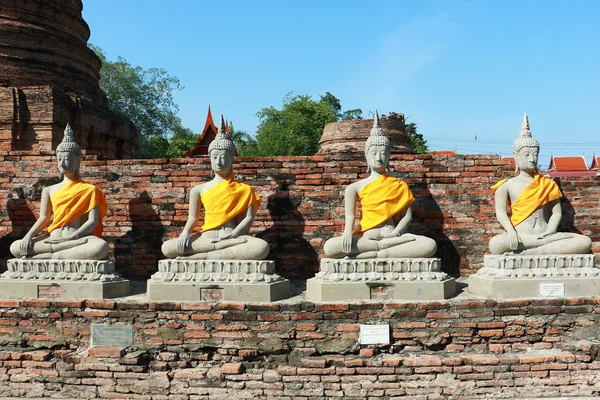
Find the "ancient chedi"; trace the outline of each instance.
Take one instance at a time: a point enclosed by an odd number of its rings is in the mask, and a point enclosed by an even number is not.
[[[432,258],[438,247],[433,239],[407,232],[412,220],[412,204],[415,198],[406,183],[386,173],[388,167],[392,146],[380,125],[379,117],[376,112],[373,127],[364,149],[370,175],[366,178],[351,184],[345,189],[345,228],[342,236],[328,239],[323,247],[326,258],[321,260],[319,274],[307,282],[307,297],[321,301],[380,298],[386,296],[390,299],[421,299],[426,300],[446,298],[454,294],[455,282],[441,271],[441,259]],[[359,226],[355,230],[355,214],[358,200],[362,205],[362,215]]]
[[[35,154],[50,154],[61,141],[62,132],[68,121],[74,127],[76,138],[86,153],[99,153],[109,158],[129,158],[137,144],[137,133],[131,121],[109,110],[106,96],[99,86],[101,62],[91,49],[86,46],[91,31],[81,15],[83,6],[81,0],[3,0],[0,9],[0,151],[23,151]]]
[[[0,278],[0,297],[7,298],[55,297],[84,299],[89,298],[119,297],[129,294],[129,282],[114,274],[115,264],[107,259],[109,252],[109,245],[102,237],[103,226],[102,220],[107,211],[107,204],[101,189],[83,181],[80,176],[81,149],[75,141],[71,126],[67,125],[62,142],[57,146],[56,153],[58,169],[62,177],[60,182],[43,189],[40,208],[40,216],[22,240],[15,241],[11,246],[11,251],[16,258],[8,260],[8,270]]]
[[[342,154],[345,156],[350,156],[363,157],[365,146],[365,142],[369,136],[373,120],[351,120],[329,123],[324,128],[322,136],[319,142],[320,148],[317,155],[325,155]],[[403,114],[392,113],[386,118],[380,120],[381,127],[384,129],[391,144],[391,154],[409,154],[414,152],[409,138],[406,133],[405,120]]]
[[[148,283],[148,295],[150,300],[183,300],[272,301],[289,296],[289,282],[274,273],[275,265],[273,261],[265,260],[269,252],[269,243],[248,234],[260,205],[259,197],[251,186],[235,181],[233,173],[234,145],[225,131],[225,123],[222,115],[216,138],[210,143],[208,153],[214,178],[209,182],[193,187],[190,192],[188,219],[179,238],[169,240],[163,244],[162,251],[168,259],[159,261],[159,270]],[[204,221],[198,234],[192,232],[199,221],[201,206],[205,207]]]
[[[560,199],[563,195],[557,184],[551,179],[540,174],[537,167],[540,144],[531,134],[528,117],[525,113],[520,134],[512,146],[518,174],[512,178],[502,180],[492,187],[495,191],[495,208],[498,221],[505,231],[491,239],[489,246],[492,254],[484,256],[484,267],[471,277],[469,283],[469,291],[474,294],[494,298],[511,298],[547,296],[585,296],[599,294],[600,270],[595,267],[595,255],[588,254],[593,243],[587,236],[575,233],[557,231],[562,218]],[[510,205],[510,216],[506,211]]]

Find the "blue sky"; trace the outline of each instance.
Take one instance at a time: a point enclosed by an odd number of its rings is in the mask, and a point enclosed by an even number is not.
[[[361,108],[366,118],[372,110],[403,112],[409,122],[416,122],[432,150],[458,149],[460,153],[490,153],[510,155],[512,144],[520,129],[523,112],[527,110],[533,135],[541,142],[540,164],[547,165],[551,155],[586,155],[589,164],[593,151],[600,156],[600,128],[597,122],[600,105],[600,2],[543,0],[507,1],[411,1],[305,0],[301,1],[231,0],[210,1],[200,0],[84,0],[83,16],[92,30],[90,42],[102,48],[110,61],[122,56],[133,65],[164,68],[186,87],[175,95],[183,125],[199,132],[203,128],[209,103],[216,119],[221,112],[238,128],[254,134],[258,122],[257,111],[270,105],[279,108],[286,93],[307,94],[318,100],[320,95],[330,92],[340,99],[343,109]]]

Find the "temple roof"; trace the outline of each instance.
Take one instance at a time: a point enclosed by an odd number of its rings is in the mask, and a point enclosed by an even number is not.
[[[585,160],[584,156],[552,156],[549,164],[548,171],[587,171],[589,170]]]
[[[584,156],[552,156],[548,169],[548,171],[544,174],[551,177],[586,176],[592,176],[596,174],[596,172],[589,169]]]
[[[591,170],[599,170],[600,168],[600,156],[596,156],[594,155],[592,162],[589,168]]]
[[[212,115],[211,109],[209,104],[208,111],[205,125],[201,134],[196,144],[193,149],[189,151],[184,154],[185,157],[194,157],[207,156],[210,143],[215,139],[218,129],[215,124]],[[231,137],[228,124],[226,122],[225,130],[227,134]]]

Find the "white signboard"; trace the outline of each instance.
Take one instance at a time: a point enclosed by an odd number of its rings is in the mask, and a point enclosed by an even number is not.
[[[389,325],[363,325],[359,325],[360,329],[359,343],[362,345],[377,344],[390,344],[390,332]]]
[[[565,297],[565,287],[564,283],[540,283],[540,296],[549,297]]]

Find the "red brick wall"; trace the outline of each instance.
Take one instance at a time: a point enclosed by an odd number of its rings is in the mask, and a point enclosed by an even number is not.
[[[600,392],[600,366],[597,328],[600,316],[599,298],[503,301],[458,300],[421,303],[316,304],[308,302],[269,304],[150,303],[132,300],[57,301],[41,300],[0,300],[0,394],[11,397],[100,398],[125,399],[150,398],[180,400],[231,398],[261,398],[302,399],[332,397],[363,399],[390,398],[397,396],[425,400],[457,399],[571,397],[597,396]],[[134,342],[130,347],[90,347],[91,324],[133,326]],[[390,326],[391,344],[370,346],[358,344],[359,324],[386,324]]]
[[[314,156],[308,157],[238,158],[234,167],[236,175],[257,190],[262,202],[252,230],[254,234],[267,240],[271,246],[270,258],[276,260],[278,272],[291,279],[312,277],[317,270],[324,240],[341,233],[343,226],[343,192],[346,185],[367,175],[364,160],[348,160],[341,156]],[[156,269],[157,260],[161,258],[160,246],[165,239],[177,237],[186,221],[190,188],[195,184],[208,180],[210,171],[208,159],[150,160],[117,160],[105,161],[89,159],[83,163],[82,174],[87,181],[103,188],[109,204],[109,212],[105,221],[105,238],[110,242],[121,273],[128,278],[147,279]],[[511,174],[511,165],[494,155],[467,155],[430,154],[426,155],[396,155],[392,157],[393,174],[407,181],[415,194],[414,219],[410,232],[431,236],[437,241],[444,270],[453,274],[470,274],[480,268],[490,237],[502,231],[494,216],[492,184]],[[41,188],[57,180],[56,168],[52,157],[17,155],[0,156],[3,162],[0,176],[0,258],[9,258],[8,246],[14,238],[22,236],[38,215]],[[563,211],[566,216],[562,229],[578,231],[593,238],[595,254],[600,254],[600,210],[598,206],[600,195],[600,177],[557,178],[566,196],[563,200]]]
[[[114,159],[131,158],[133,148],[137,146],[137,135],[134,124],[128,119],[86,99],[68,95],[51,86],[31,86],[29,87],[0,87],[0,152],[5,154],[11,151],[38,156],[52,153],[56,147],[62,140],[67,121],[73,127],[75,139],[88,154],[102,154],[104,158]]]

